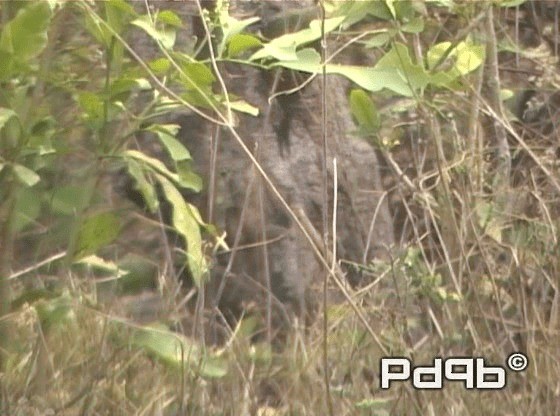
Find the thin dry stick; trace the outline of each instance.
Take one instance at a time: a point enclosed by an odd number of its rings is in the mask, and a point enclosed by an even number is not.
[[[333,158],[333,208],[332,231],[332,248],[331,271],[332,274],[336,270],[337,262],[337,246],[336,242],[337,238],[337,214],[338,192],[337,162],[336,158]]]
[[[496,35],[493,20],[493,7],[491,6],[487,9],[486,24],[488,77],[487,77],[489,105],[497,115],[497,119],[493,119],[494,131],[494,137],[496,148],[496,158],[498,163],[494,183],[495,201],[500,211],[506,216],[511,212],[509,199],[509,185],[511,173],[511,156],[505,128],[498,120],[504,119],[504,113],[502,103],[500,96],[500,81],[498,63],[498,53],[496,39]]]
[[[319,3],[321,23],[321,44],[320,42],[322,70],[321,113],[322,154],[323,203],[322,208],[323,235],[322,236],[324,247],[324,256],[328,249],[328,182],[327,159],[327,113],[326,96],[327,86],[326,69],[327,47],[325,31],[325,21],[326,17],[325,13],[324,0]],[[328,358],[328,312],[327,308],[328,298],[328,276],[334,272],[334,263],[329,273],[325,270],[323,286],[323,357],[324,377],[326,400],[329,413],[330,416],[334,415],[333,404],[330,389],[330,376]],[[334,211],[333,212],[333,227],[335,226]],[[337,243],[333,240],[333,251]],[[336,263],[335,254],[331,260]],[[336,174],[334,180],[336,184]]]

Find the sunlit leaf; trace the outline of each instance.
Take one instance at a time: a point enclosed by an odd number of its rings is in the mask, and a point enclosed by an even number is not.
[[[0,108],[0,129],[2,129],[7,122],[13,117],[17,117],[17,114],[12,109],[4,108]]]
[[[212,356],[205,353],[202,347],[190,340],[182,334],[176,333],[171,331],[162,325],[153,325],[134,330],[131,343],[135,346],[143,349],[151,355],[171,367],[176,369],[185,368],[198,374],[204,377],[215,378],[221,378],[227,374],[227,363],[216,356]]]
[[[232,101],[229,103],[231,108],[236,111],[252,115],[253,116],[258,116],[259,112],[258,108],[251,105],[245,101],[241,100],[236,100],[238,101]]]
[[[47,30],[52,14],[51,9],[47,2],[41,1],[26,4],[21,8],[13,19],[4,25],[0,37],[0,50],[13,55],[17,60],[26,60],[36,56],[43,50],[47,42]]]
[[[189,152],[186,148],[180,141],[175,138],[181,126],[174,124],[157,124],[149,127],[145,130],[155,133],[166,149],[172,160],[176,161],[191,160],[191,156]]]
[[[269,42],[264,44],[263,48],[250,57],[250,61],[268,58],[273,58],[282,61],[298,60],[296,53],[296,49],[301,46],[317,40],[321,38],[321,20],[315,20],[310,23],[309,28],[293,33],[286,34],[276,38]],[[329,33],[341,25],[345,18],[345,16],[325,19],[325,33]]]
[[[400,43],[395,43],[392,49],[381,58],[375,66],[376,69],[393,69],[398,75],[398,77],[394,77],[387,81],[390,83],[385,87],[403,96],[411,96],[422,91],[428,85],[429,77],[424,68],[420,65],[414,63],[411,58],[407,46]]]
[[[18,164],[13,164],[13,170],[16,177],[22,184],[26,186],[31,187],[38,183],[40,180],[40,176],[32,170],[22,165]]]
[[[174,185],[165,177],[157,174],[157,178],[162,187],[165,197],[172,206],[172,224],[176,231],[185,239],[187,247],[186,246],[187,263],[191,272],[194,283],[200,287],[207,277],[208,267],[202,248],[202,240],[200,228],[201,219],[197,209],[193,206],[187,203]]]
[[[257,47],[261,46],[262,44],[261,40],[254,36],[249,34],[237,34],[232,36],[228,43],[228,56],[234,58],[241,54],[247,50]]]
[[[149,15],[143,15],[131,22],[134,25],[140,28],[146,32],[153,40],[160,44],[166,49],[171,49],[175,43],[176,36],[176,32],[172,25],[167,25],[162,28],[156,27],[156,24],[151,19]]]

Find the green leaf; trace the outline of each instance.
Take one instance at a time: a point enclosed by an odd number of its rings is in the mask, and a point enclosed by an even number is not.
[[[379,129],[381,124],[378,112],[374,103],[365,91],[358,89],[353,89],[350,94],[350,105],[351,111],[359,126],[361,131],[366,135],[374,135]]]
[[[224,7],[219,15],[220,26],[222,30],[222,40],[218,48],[218,56],[222,56],[226,46],[230,43],[233,37],[239,35],[244,29],[260,20],[260,17],[253,17],[243,20],[238,20],[227,13],[227,8]]]
[[[410,89],[403,80],[402,76],[393,68],[385,68],[381,69],[368,67],[334,64],[326,64],[326,70],[327,74],[338,74],[344,76],[362,88],[372,92],[376,92],[386,88],[391,89],[400,94],[406,96],[411,96]],[[306,48],[296,53],[297,60],[285,61],[279,61],[271,66],[281,66],[286,68],[303,72],[316,74],[321,72],[320,55],[314,49]]]
[[[232,101],[229,103],[231,108],[235,111],[236,111],[252,115],[253,116],[258,116],[259,112],[259,109],[242,100],[238,100],[236,101]]]
[[[84,209],[87,205],[87,196],[88,192],[86,188],[82,186],[71,185],[55,188],[52,194],[45,195],[48,199],[47,201],[50,205],[53,212],[64,215],[72,215]]]
[[[106,22],[112,30],[118,34],[121,34],[128,23],[133,17],[137,15],[132,6],[123,0],[109,0],[105,2]],[[109,36],[111,37],[114,35],[110,34]]]
[[[24,70],[28,72],[27,67],[27,63],[42,52],[47,43],[47,32],[52,14],[50,6],[47,2],[39,1],[41,2],[24,2],[25,6],[21,8],[13,19],[5,24],[0,34],[0,80],[5,80],[12,76],[16,72]]]
[[[181,66],[182,72],[181,77],[186,83],[185,87],[188,89],[198,89],[211,86],[216,79],[210,68],[204,64],[199,62],[190,62]]]
[[[40,176],[32,170],[22,165],[18,164],[14,164],[12,167],[15,175],[19,182],[24,185],[28,187],[32,187],[40,181]]]
[[[135,89],[142,90],[149,90],[151,87],[149,81],[144,78],[131,78],[123,77],[114,80],[111,84],[110,89],[110,95],[111,99],[117,99],[120,95],[129,93]]]
[[[456,58],[455,68],[461,77],[475,70],[484,62],[485,56],[485,47],[482,45],[477,45],[470,42],[460,42],[456,48]]]
[[[17,114],[11,109],[5,108],[1,108],[0,106],[0,129],[2,129],[7,122],[12,118],[17,116]]]
[[[179,180],[178,176],[167,168],[164,163],[157,159],[149,156],[139,151],[133,150],[126,150],[123,156],[132,158],[136,160],[145,168],[149,168],[157,172],[162,174],[175,182]]]
[[[14,227],[16,231],[20,231],[30,224],[34,222],[41,212],[41,201],[40,194],[33,188],[22,188],[18,194],[15,209],[15,220]]]
[[[437,69],[446,66],[451,68],[445,71],[440,71],[433,74],[430,82],[435,85],[442,86],[449,84],[458,78],[462,77],[478,68],[485,61],[485,47],[482,45],[478,45],[468,41],[458,43],[453,49],[451,42],[443,42],[432,46],[427,53],[427,60],[429,69]],[[434,67],[439,64],[438,68]]]
[[[202,348],[181,334],[172,332],[163,325],[153,325],[144,327],[139,329],[135,329],[132,338],[132,345],[143,349],[150,354],[169,366],[176,369],[185,368],[198,374],[204,377],[213,378],[221,378],[227,374],[227,363],[216,356],[210,356],[204,353]]]
[[[202,249],[202,238],[199,224],[201,223],[200,215],[195,207],[186,203],[183,197],[174,185],[165,177],[161,175],[156,175],[157,179],[161,185],[164,195],[173,208],[172,221],[175,230],[185,239],[187,247],[186,246],[187,263],[191,272],[195,285],[199,287],[202,285],[207,276],[208,268]]]
[[[134,181],[136,190],[141,194],[147,207],[150,212],[155,213],[160,205],[157,197],[157,193],[152,183],[147,178],[139,162],[131,158],[125,158],[127,169]]]
[[[101,97],[93,93],[89,92],[84,92],[78,95],[78,103],[84,112],[87,119],[92,121],[96,121],[102,118],[104,113],[104,105],[103,101]]]
[[[269,42],[264,44],[263,48],[258,51],[248,59],[252,61],[261,59],[272,58],[283,61],[297,60],[296,49],[300,46],[313,42],[321,38],[321,20],[314,20],[310,23],[309,28],[293,33],[286,34],[276,38]],[[329,33],[337,28],[341,25],[345,18],[345,16],[325,19],[325,34]]]
[[[182,27],[182,20],[177,14],[170,10],[162,10],[164,11],[160,11],[157,15],[157,21],[161,22],[168,25],[178,28]]]
[[[43,50],[47,43],[47,30],[51,19],[52,13],[51,9],[48,3],[43,1],[37,1],[25,4],[18,12],[14,18],[6,24],[2,30],[0,37],[0,50],[12,56],[17,60],[27,60],[36,56]]]
[[[385,3],[390,12],[393,19],[395,19],[397,18],[397,14],[395,8],[395,0],[384,0]]]
[[[160,75],[165,73],[168,72],[171,67],[171,64],[169,60],[165,58],[158,58],[154,60],[153,60],[148,63],[149,68],[157,75]]]
[[[176,163],[176,169],[180,179],[180,184],[183,188],[187,188],[192,190],[195,192],[200,192],[203,187],[203,182],[200,176],[193,172],[191,161],[180,161]]]
[[[402,32],[417,34],[417,33],[421,33],[424,29],[424,18],[422,17],[415,17],[401,27]]]
[[[391,31],[385,30],[382,31],[384,32],[374,35],[366,41],[364,42],[364,46],[367,48],[372,48],[384,46],[386,44],[392,39],[394,35]]]
[[[75,261],[89,255],[95,253],[101,248],[109,244],[117,238],[120,232],[120,223],[118,218],[114,213],[107,212],[93,215],[85,219],[81,225],[78,233],[75,253],[73,257]]]
[[[134,150],[126,150],[123,155],[126,158],[132,158],[139,162],[143,169],[148,169],[163,175],[179,186],[198,192],[200,189],[197,183],[192,183],[187,181],[183,181],[182,177],[178,174],[170,171],[163,162],[155,158],[148,156],[141,152]]]
[[[151,19],[149,15],[143,15],[131,22],[131,24],[135,25],[145,31],[150,37],[164,48],[169,50],[174,46],[176,38],[176,32],[173,26],[168,25],[162,28],[160,27],[156,27],[156,25]]]
[[[254,36],[249,34],[237,34],[232,36],[228,43],[228,57],[233,58],[240,55],[247,50],[260,46],[262,46],[261,40]]]
[[[189,152],[182,143],[175,138],[181,126],[174,124],[169,124],[165,125],[159,124],[149,126],[146,130],[155,133],[166,149],[171,158],[176,162],[192,159]]]
[[[396,72],[397,76],[387,80],[386,88],[391,90],[401,95],[409,97],[421,92],[428,84],[430,79],[427,73],[423,67],[414,63],[411,58],[407,46],[400,43],[395,43],[392,49],[381,58],[375,66],[376,69],[391,69]]]

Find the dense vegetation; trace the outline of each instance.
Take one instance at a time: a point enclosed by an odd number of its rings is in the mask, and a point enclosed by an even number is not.
[[[427,0],[318,1],[319,5],[292,11],[288,1],[280,14],[262,10],[266,2],[157,2],[148,10],[143,3],[122,0],[92,1],[39,0],[0,3],[0,412],[7,415],[78,414],[339,415],[440,414],[551,415],[560,413],[560,305],[559,220],[560,8],[556,2]],[[351,85],[346,98],[356,126],[351,133],[372,145],[382,159],[384,191],[392,214],[396,241],[387,259],[341,265],[325,241],[308,240],[325,267],[325,285],[308,289],[319,300],[325,292],[343,293],[342,301],[318,303],[310,319],[297,319],[274,340],[270,324],[250,305],[232,320],[224,318],[222,343],[209,343],[204,335],[204,298],[218,251],[228,251],[223,230],[201,214],[194,198],[206,185],[173,116],[180,113],[211,124],[244,143],[237,131],[239,118],[263,116],[248,98],[230,93],[224,80],[226,65],[274,74],[279,69],[295,76],[290,95],[316,78],[342,77]],[[524,352],[530,363],[523,373],[508,373],[507,387],[501,391],[471,392],[460,383],[447,383],[442,391],[420,391],[403,382],[386,391],[379,389],[379,359],[384,356],[408,356],[417,364],[430,364],[434,357],[477,356],[502,366],[511,352]],[[352,288],[341,280],[341,269],[358,271],[362,279]],[[254,151],[242,149],[265,178]],[[351,62],[352,55],[368,58]]]

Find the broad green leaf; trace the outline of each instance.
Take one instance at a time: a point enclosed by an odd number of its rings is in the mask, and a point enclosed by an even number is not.
[[[264,44],[263,48],[258,51],[250,57],[251,61],[268,58],[273,58],[279,61],[293,61],[297,60],[296,49],[296,44],[292,43],[287,45],[283,45],[278,42],[274,43],[273,42]]]
[[[150,212],[155,213],[159,206],[159,201],[157,197],[157,193],[152,183],[147,178],[139,162],[131,158],[125,158],[127,165],[127,169],[134,181],[135,188],[142,196],[147,207]]]
[[[177,14],[170,10],[162,10],[164,11],[160,11],[157,15],[157,21],[172,26],[179,28],[182,27],[182,20]]]
[[[3,27],[0,37],[0,50],[12,55],[17,60],[27,60],[36,56],[43,50],[47,43],[47,30],[51,19],[52,13],[51,9],[48,3],[44,1],[38,1],[25,4],[18,12],[14,18]]]
[[[347,78],[362,88],[372,92],[376,92],[386,88],[390,89],[402,95],[411,96],[410,88],[405,84],[401,75],[393,68],[380,69],[376,68],[357,66],[333,64],[326,64],[326,70],[327,74],[338,74]],[[317,51],[309,47],[298,52],[296,56],[298,59],[294,61],[282,61],[278,62],[273,65],[308,73],[316,74],[321,72],[321,58]]]
[[[262,46],[261,40],[254,36],[249,34],[236,34],[229,39],[228,46],[228,56],[232,58],[236,57],[246,51],[246,50],[260,46]]]
[[[395,43],[392,49],[381,58],[375,66],[375,69],[391,69],[397,73],[399,77],[393,77],[390,81],[386,88],[404,96],[412,96],[419,93],[427,86],[430,79],[424,68],[420,65],[413,63],[407,47],[400,43]]]
[[[40,181],[40,176],[32,170],[22,165],[18,164],[13,164],[13,170],[15,175],[20,182],[22,184],[28,187],[32,187]]]
[[[457,45],[456,52],[456,58],[455,67],[459,74],[459,75],[463,76],[475,70],[484,62],[485,56],[485,49],[483,45],[477,45],[470,42],[461,42]]]
[[[175,43],[176,37],[176,32],[173,26],[167,25],[163,28],[159,27],[156,27],[156,25],[151,19],[149,15],[143,15],[133,21],[132,20],[132,24],[140,28],[146,32],[153,40],[160,44],[166,49],[171,49]]]
[[[378,112],[374,103],[365,91],[358,89],[353,89],[350,94],[350,105],[351,111],[359,126],[362,132],[367,135],[375,134],[379,129],[381,124]]]
[[[397,87],[401,85],[401,79],[398,73],[393,69],[380,69],[356,66],[342,65],[327,65],[327,73],[339,74],[344,76],[361,87],[369,91],[374,92],[387,88],[405,95],[409,90],[401,87],[400,91]]]
[[[264,44],[263,48],[251,56],[249,60],[253,61],[261,59],[273,58],[282,61],[297,60],[296,49],[301,46],[317,40],[321,38],[321,20],[314,20],[310,23],[309,28],[293,33],[286,34],[276,38],[269,42]],[[345,18],[345,16],[325,19],[325,33],[330,33],[341,25]]]
[[[176,162],[176,167],[177,173],[180,179],[180,185],[184,188],[190,189],[195,192],[200,192],[203,188],[203,183],[202,178],[193,171],[192,161],[185,160]]]
[[[171,64],[169,60],[165,58],[158,58],[154,60],[153,60],[148,63],[149,68],[157,75],[160,75],[165,73],[168,72],[171,67]]]
[[[484,62],[485,56],[485,47],[468,41],[458,43],[452,50],[452,44],[449,42],[443,42],[435,45],[430,48],[427,54],[428,67],[431,69],[436,69],[444,67],[448,60],[451,64],[451,68],[445,71],[441,71],[434,73],[431,77],[431,83],[441,86],[449,84],[458,78],[462,77],[478,68]],[[439,64],[439,68],[434,68]]]
[[[253,17],[243,20],[239,20],[231,16],[227,12],[227,8],[223,8],[224,11],[220,13],[220,18],[219,18],[222,31],[222,39],[220,44],[218,48],[218,56],[222,56],[226,47],[231,41],[233,37],[240,34],[244,29],[260,20],[260,17]]]
[[[112,30],[118,34],[121,34],[129,21],[137,15],[132,6],[123,0],[106,0],[105,3],[106,18],[106,22]]]
[[[178,161],[191,160],[191,156],[189,152],[182,143],[175,138],[181,126],[174,124],[169,124],[165,125],[157,124],[149,127],[145,130],[155,133],[168,152],[173,161],[178,162]]]
[[[24,188],[19,191],[16,202],[15,209],[15,222],[14,227],[16,231],[20,231],[30,224],[34,222],[41,212],[41,201],[40,194],[33,188]]]
[[[98,120],[102,118],[104,113],[104,105],[103,101],[101,97],[93,93],[89,92],[84,92],[78,95],[78,103],[84,112],[86,116],[89,120],[94,121]]]
[[[196,208],[186,203],[183,197],[174,185],[165,177],[161,175],[156,175],[158,180],[162,187],[163,192],[166,198],[171,205],[173,211],[172,218],[172,222],[175,229],[186,241],[186,246],[187,263],[191,272],[193,280],[196,286],[200,287],[207,277],[208,267],[202,249],[202,240],[200,228],[200,216]]]
[[[148,90],[151,88],[150,84],[148,80],[144,78],[128,78],[124,77],[116,79],[111,83],[110,90],[110,96],[113,100],[120,95],[128,93],[135,89],[142,90]]]
[[[72,215],[84,209],[87,205],[87,195],[88,191],[84,186],[71,185],[66,186],[62,186],[54,189],[52,194],[46,194],[45,197],[50,205],[52,212],[65,215]]]
[[[386,44],[392,39],[394,35],[391,31],[385,30],[382,31],[384,32],[374,35],[366,41],[364,42],[364,46],[367,48],[372,48],[384,46]]]
[[[201,347],[183,335],[171,331],[163,325],[153,325],[144,327],[139,329],[135,329],[132,338],[132,345],[143,349],[150,354],[169,366],[176,369],[185,368],[204,377],[213,378],[221,378],[227,374],[227,363],[216,356],[211,356],[205,353]]]
[[[51,9],[48,3],[44,1],[22,3],[26,5],[21,8],[13,19],[5,24],[2,29],[0,35],[0,80],[4,80],[13,75],[14,71],[18,71],[19,67],[26,64],[29,60],[39,55],[47,44],[47,33],[52,14]]]
[[[271,66],[282,66],[282,67],[299,71],[310,73],[320,73],[322,68],[321,63],[321,58],[319,54],[315,49],[310,48],[306,48],[294,53],[294,56],[289,59],[285,60],[281,60]]]
[[[82,223],[78,233],[75,252],[73,256],[74,261],[95,253],[101,248],[109,244],[117,238],[120,232],[120,223],[118,217],[114,214],[106,211],[105,213],[95,214],[86,218]]]
[[[148,169],[153,171],[153,172],[161,174],[166,177],[179,186],[185,188],[190,189],[196,192],[200,191],[199,183],[186,181],[178,174],[170,171],[165,165],[165,164],[158,159],[148,156],[141,152],[134,150],[126,150],[123,155],[126,158],[131,158],[139,162],[143,169]]]
[[[199,62],[190,62],[181,66],[182,72],[181,76],[186,82],[186,88],[190,89],[199,88],[206,86],[211,86],[216,79],[210,68],[204,64]]]
[[[0,106],[0,129],[2,129],[7,122],[13,117],[17,117],[17,114],[11,109],[5,108],[1,108]]]
[[[401,31],[408,33],[421,33],[424,29],[424,18],[422,17],[415,17],[401,27]]]
[[[158,173],[162,174],[176,183],[179,181],[178,175],[170,171],[165,165],[165,164],[158,159],[149,156],[139,151],[133,150],[126,150],[124,153],[125,157],[130,157],[136,160],[145,168],[149,168],[154,171]]]

